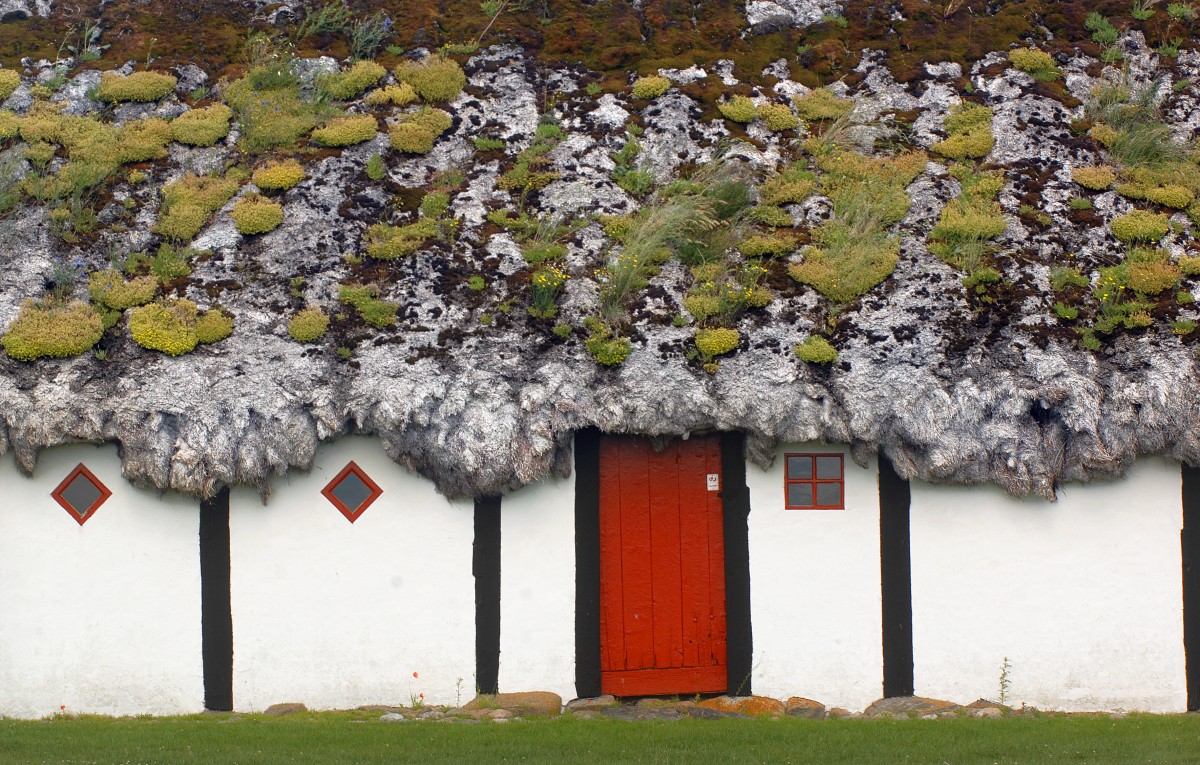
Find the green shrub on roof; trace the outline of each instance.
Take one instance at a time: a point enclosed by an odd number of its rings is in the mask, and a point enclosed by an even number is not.
[[[257,168],[253,173],[252,178],[253,183],[264,191],[282,191],[292,188],[304,179],[305,175],[303,167],[297,160],[289,159]]]
[[[317,79],[317,86],[320,91],[335,99],[344,101],[354,99],[378,82],[386,73],[386,68],[373,61],[359,61],[346,70],[323,75]]]
[[[322,337],[328,329],[330,322],[328,316],[319,308],[310,306],[298,312],[289,322],[287,330],[290,336],[295,340],[302,343],[314,342]]]
[[[1008,57],[1013,66],[1019,70],[1029,73],[1038,81],[1052,81],[1057,79],[1061,76],[1061,72],[1052,57],[1044,51],[1032,48],[1023,48],[1010,51]]]
[[[660,76],[639,77],[632,85],[632,94],[634,98],[645,99],[652,99],[662,95],[670,88],[671,83],[668,78]]]
[[[366,104],[372,106],[406,106],[419,100],[419,96],[410,84],[405,82],[397,85],[390,85],[373,90],[363,99]]]
[[[20,79],[19,75],[15,70],[9,69],[0,69],[0,101],[3,101],[15,91],[20,84]]]
[[[810,121],[821,120],[833,120],[848,115],[853,109],[855,104],[852,99],[839,98],[826,88],[818,88],[805,95],[793,97],[793,103],[802,118]]]
[[[13,112],[5,110],[0,110],[0,142],[16,137],[19,133],[20,129],[20,120]]]
[[[230,132],[230,121],[233,115],[232,109],[224,104],[214,104],[204,109],[194,109],[179,116],[170,124],[174,140],[184,144],[203,147],[212,146]]]
[[[167,238],[179,241],[189,240],[197,234],[214,212],[220,209],[237,191],[239,184],[236,179],[191,175],[187,175],[163,187],[163,210],[154,230]]]
[[[805,341],[794,346],[794,353],[802,362],[816,364],[830,364],[837,360],[838,354],[835,348],[822,336],[810,335]]]
[[[1113,234],[1119,239],[1126,242],[1156,242],[1166,235],[1169,230],[1169,220],[1166,215],[1142,210],[1135,210],[1113,219],[1110,225]]]
[[[457,62],[438,54],[427,56],[422,62],[408,61],[403,62],[393,71],[398,81],[409,84],[421,99],[429,103],[451,101],[461,93],[466,84],[467,77]]]
[[[937,142],[931,146],[932,150],[951,159],[981,158],[990,153],[994,145],[994,138],[991,127],[993,113],[992,108],[973,103],[963,102],[952,107],[944,122],[944,126],[949,135],[945,140]]]
[[[126,281],[119,272],[112,268],[94,273],[89,277],[88,289],[93,302],[115,311],[121,311],[147,303],[153,300],[158,288],[158,280],[152,276],[145,276]]]
[[[95,93],[99,100],[111,103],[122,102],[153,102],[159,100],[176,88],[177,78],[171,75],[145,71],[132,73],[126,77],[110,71],[102,74],[100,83]]]
[[[753,100],[748,97],[740,95],[735,95],[727,101],[717,105],[718,109],[725,118],[740,123],[751,123],[758,115],[757,108]]]
[[[28,298],[22,304],[17,318],[0,339],[0,344],[11,358],[22,361],[30,361],[40,358],[65,358],[82,354],[98,342],[104,331],[102,318],[93,306],[81,301],[65,303],[47,300],[41,303]]]
[[[314,131],[312,135],[313,141],[319,145],[330,147],[343,147],[362,143],[373,139],[379,130],[375,116],[368,114],[336,118],[325,126]]]
[[[167,299],[136,308],[130,314],[129,325],[133,340],[142,347],[175,356],[191,352],[199,343],[215,342],[228,337],[232,330],[232,319],[217,308],[199,315],[195,302],[184,299]]]
[[[282,205],[265,197],[250,195],[239,199],[234,205],[230,213],[238,232],[243,235],[253,235],[267,233],[281,225],[284,219],[284,213]]]

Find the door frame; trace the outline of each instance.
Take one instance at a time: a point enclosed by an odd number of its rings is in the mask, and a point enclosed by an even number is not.
[[[582,698],[595,697],[601,694],[600,563],[600,430],[589,428],[575,433],[576,494],[575,499],[576,604],[575,625],[576,653],[576,694]],[[748,539],[749,490],[746,484],[744,434],[737,432],[720,432],[724,545],[728,695],[751,695],[752,641]]]

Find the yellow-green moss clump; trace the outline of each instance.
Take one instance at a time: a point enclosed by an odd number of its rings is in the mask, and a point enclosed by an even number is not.
[[[704,356],[709,357],[718,356],[733,351],[738,345],[740,341],[740,335],[737,330],[726,328],[704,328],[695,330],[695,342],[698,349]]]
[[[150,302],[157,292],[158,282],[154,276],[144,276],[126,281],[120,273],[112,268],[96,272],[89,277],[88,289],[93,302],[116,311],[121,311]]]
[[[30,361],[40,358],[65,358],[82,354],[98,342],[104,331],[102,318],[93,306],[81,301],[62,303],[50,301],[40,302],[28,298],[22,304],[17,318],[0,339],[0,344],[11,358],[22,361]]]
[[[354,99],[371,87],[378,83],[386,73],[386,69],[381,65],[373,61],[359,61],[346,70],[327,74],[320,77],[317,82],[317,88],[333,99],[344,101]]]
[[[399,227],[390,226],[385,224],[375,224],[368,229],[365,247],[369,256],[382,260],[391,260],[413,254],[428,240],[437,236],[439,232],[439,226],[435,220],[428,218],[422,218],[415,223]]]
[[[1016,69],[1029,73],[1038,81],[1052,81],[1058,79],[1061,75],[1060,71],[1052,57],[1043,51],[1032,48],[1013,49],[1009,54],[1009,60]]]
[[[670,88],[671,83],[668,78],[660,76],[639,77],[632,85],[632,93],[633,97],[641,99],[652,99],[662,95]]]
[[[1135,210],[1113,219],[1110,225],[1113,234],[1122,241],[1129,242],[1147,242],[1160,240],[1169,230],[1169,220],[1166,215],[1142,210]]]
[[[399,308],[398,304],[385,301],[379,298],[380,290],[377,285],[343,285],[339,287],[338,298],[340,302],[354,307],[365,322],[375,327],[384,328],[394,325],[396,314]]]
[[[1072,169],[1072,180],[1087,189],[1095,191],[1107,189],[1116,179],[1116,172],[1109,166],[1102,165],[1100,166],[1092,166],[1076,167]]]
[[[289,322],[287,329],[290,336],[299,343],[315,342],[325,334],[329,326],[329,318],[320,308],[309,306],[295,314]]]
[[[187,175],[163,187],[163,210],[154,231],[170,239],[184,241],[192,239],[207,222],[211,215],[222,207],[237,191],[239,184],[236,179],[205,176]]]
[[[950,137],[932,145],[931,149],[935,152],[951,159],[982,158],[990,154],[995,142],[991,127],[993,112],[991,108],[967,102],[963,102],[951,108],[949,115],[945,119],[944,126]]]
[[[439,109],[424,108],[419,112],[407,116],[405,120],[394,125],[389,130],[389,142],[392,148],[406,153],[425,154],[431,151],[435,140],[451,126],[452,120],[449,114]]]
[[[194,109],[179,116],[171,124],[172,136],[175,141],[188,145],[205,147],[212,146],[230,132],[230,121],[233,115],[232,109],[224,104],[214,104],[204,109]]]
[[[801,360],[807,363],[822,364],[834,363],[839,358],[836,350],[824,337],[810,335],[805,341],[794,346],[794,353]]]
[[[810,121],[821,120],[833,120],[848,115],[853,109],[855,104],[852,99],[839,98],[826,88],[818,88],[805,95],[794,97],[793,103],[802,118]]]
[[[1145,295],[1156,295],[1168,289],[1173,289],[1177,287],[1183,275],[1182,269],[1170,261],[1169,253],[1162,250],[1147,248],[1134,248],[1125,264],[1125,285],[1136,292]]]
[[[245,235],[255,235],[269,232],[275,229],[283,222],[284,214],[282,206],[276,202],[261,196],[251,195],[238,200],[234,205],[230,214],[239,233]]]
[[[303,166],[296,160],[291,159],[275,162],[258,168],[252,174],[252,182],[261,189],[265,191],[281,191],[291,189],[303,180],[305,176]]]
[[[430,103],[451,101],[461,93],[466,84],[467,77],[456,61],[437,54],[426,57],[422,62],[404,61],[393,71],[398,81],[409,84],[417,95],[426,102]]]
[[[126,77],[110,71],[102,74],[101,81],[96,90],[96,95],[99,100],[111,103],[122,102],[153,102],[159,100],[176,88],[177,78],[171,75],[145,71],[132,73]]]
[[[221,308],[215,308],[206,312],[198,318],[195,329],[197,341],[202,344],[209,344],[221,341],[232,334],[234,325],[233,318],[224,313]]]
[[[800,165],[794,165],[785,168],[768,179],[759,187],[761,205],[777,205],[802,202],[806,199],[817,189],[817,178],[815,174],[805,169]]]
[[[419,98],[416,92],[410,84],[405,81],[397,85],[389,85],[372,91],[365,96],[364,102],[371,106],[406,106],[417,101]]]
[[[773,132],[779,132],[785,130],[794,129],[800,126],[800,121],[787,105],[774,103],[765,103],[758,108],[758,115],[764,122],[767,128]]]
[[[133,340],[142,347],[175,356],[191,352],[199,342],[215,342],[228,337],[232,330],[232,319],[217,308],[200,315],[194,302],[183,299],[168,299],[136,308],[130,314],[129,325]]]
[[[795,243],[791,238],[778,235],[759,235],[749,236],[738,245],[738,249],[745,257],[777,257],[788,253],[795,247]]]
[[[725,118],[738,123],[749,123],[758,117],[758,110],[753,100],[748,97],[740,95],[735,95],[727,101],[717,105],[720,112]]]
[[[115,139],[116,143],[115,160],[120,164],[126,164],[161,159],[167,157],[166,146],[172,139],[173,132],[170,123],[158,118],[147,118],[128,123],[119,129]],[[77,146],[72,149],[72,157],[82,157],[81,147]]]
[[[14,138],[19,134],[20,128],[20,120],[13,112],[5,110],[0,110],[0,141],[4,141]]]
[[[0,69],[0,102],[6,99],[20,86],[20,79],[19,75],[15,70],[9,69]]]
[[[590,336],[585,342],[585,347],[597,363],[603,366],[619,366],[626,361],[631,352],[631,345],[629,339],[625,337],[613,337],[607,334],[601,333]]]
[[[330,147],[343,147],[358,144],[373,139],[378,131],[378,124],[374,116],[367,114],[337,118],[328,123],[325,127],[315,130],[312,135],[313,141],[319,145]]]

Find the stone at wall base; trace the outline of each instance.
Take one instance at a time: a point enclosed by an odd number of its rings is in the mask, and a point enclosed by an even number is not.
[[[785,711],[787,716],[804,718],[809,719],[824,719],[826,715],[826,708],[824,704],[807,698],[794,696],[787,699],[785,706]]]
[[[785,709],[783,702],[777,699],[759,696],[721,696],[700,702],[697,706],[724,712],[732,712],[756,717],[761,716],[779,717],[784,715]]]
[[[960,705],[947,701],[913,696],[883,698],[875,701],[864,710],[863,714],[868,717],[899,717],[903,715],[914,717],[920,717],[931,714],[935,715],[945,712],[961,709]]]
[[[573,699],[566,704],[566,710],[576,712],[587,709],[598,709],[613,706],[618,703],[615,697],[608,694],[595,697]]]
[[[481,694],[464,706],[464,710],[485,709],[502,709],[507,710],[518,716],[558,716],[562,709],[562,699],[558,694],[542,691],[503,693],[492,695]]]
[[[264,710],[263,714],[268,715],[277,716],[297,714],[307,712],[307,707],[302,703],[292,702],[280,703],[271,705]]]

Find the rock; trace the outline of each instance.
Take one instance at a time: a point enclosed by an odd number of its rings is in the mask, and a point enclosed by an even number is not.
[[[509,709],[495,709],[488,712],[488,717],[494,720],[505,720],[510,719],[515,716]]]
[[[620,705],[601,709],[599,713],[605,717],[614,719],[632,721],[659,720],[672,720],[681,719],[685,716],[682,710],[673,707],[631,706]]]
[[[1128,712],[1119,711],[1118,712],[1114,712],[1109,715],[1110,718],[1116,720],[1120,720],[1128,718]]]
[[[16,21],[26,19],[32,16],[39,16],[44,17],[49,15],[52,9],[52,4],[50,0],[0,0],[0,22]]]
[[[828,710],[827,716],[831,718],[846,718],[851,716],[851,714],[847,709],[839,707],[835,707]]]
[[[750,0],[746,5],[746,17],[752,34],[764,34],[783,30],[790,27],[803,28],[820,21],[825,14],[841,15],[841,0]]]
[[[700,702],[697,706],[718,711],[731,712],[756,717],[764,716],[779,717],[785,715],[785,705],[777,699],[759,696],[721,696]]]
[[[577,711],[585,709],[596,709],[613,706],[618,703],[615,697],[611,695],[606,694],[597,697],[573,699],[567,703],[565,707],[567,711]]]
[[[972,709],[968,713],[970,717],[988,719],[998,719],[1003,717],[1003,713],[998,707],[985,707]]]
[[[402,714],[393,712],[382,714],[379,719],[386,722],[405,722],[406,718]]]
[[[280,716],[298,714],[303,713],[308,711],[305,704],[296,702],[290,702],[286,703],[279,703],[271,705],[264,710],[263,715]]]
[[[731,718],[748,719],[749,715],[728,711],[719,710],[700,706],[696,706],[687,710],[687,717],[694,719],[727,719]]]
[[[928,714],[937,714],[944,711],[960,709],[960,705],[947,701],[913,696],[884,698],[873,703],[864,710],[864,715],[871,717],[878,717],[906,715],[921,716]]]
[[[485,709],[506,710],[521,716],[552,716],[560,714],[562,709],[562,699],[558,694],[544,691],[504,693],[493,695],[481,695],[464,705],[464,710]]]
[[[785,711],[787,716],[798,717],[810,719],[823,719],[826,715],[826,708],[822,703],[801,697],[790,697],[785,704]]]

